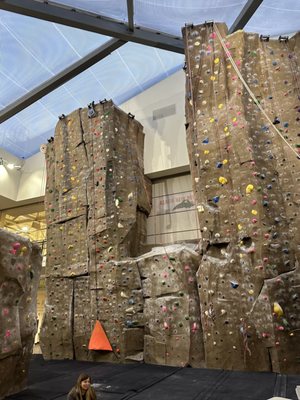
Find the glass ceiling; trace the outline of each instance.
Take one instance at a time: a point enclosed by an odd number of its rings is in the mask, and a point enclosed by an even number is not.
[[[59,115],[66,114],[79,107],[84,107],[93,100],[111,99],[119,105],[183,67],[184,55],[129,42],[101,61],[0,125],[0,146],[14,155],[26,158],[38,152],[40,144],[45,142],[53,133]],[[0,10],[0,111],[16,100],[104,43],[112,38],[97,34]],[[248,0],[134,0],[134,19],[135,25],[153,29],[181,37],[181,28],[186,23],[200,23],[213,20],[226,23],[230,27]],[[300,30],[300,0],[264,0],[244,29],[248,31],[271,35],[289,34]],[[77,8],[127,22],[127,0],[63,0],[56,3]]]

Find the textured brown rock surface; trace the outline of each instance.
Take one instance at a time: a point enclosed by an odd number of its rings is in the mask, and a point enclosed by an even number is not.
[[[0,393],[0,399],[13,393],[21,391],[26,385],[27,381],[28,369],[37,327],[36,307],[37,301],[37,290],[38,286],[42,260],[40,248],[35,244],[24,238],[4,230],[0,229],[0,374],[1,378]]]
[[[215,368],[265,370],[299,373],[300,338],[299,297],[299,244],[300,162],[295,153],[299,152],[299,122],[300,118],[299,87],[299,33],[287,42],[278,40],[260,41],[258,35],[239,31],[226,37],[227,29],[224,24],[206,24],[185,29],[187,88],[186,110],[187,120],[187,139],[195,197],[197,204],[202,235],[203,258],[197,275],[198,279],[207,366]],[[252,99],[239,76],[240,74],[253,93]],[[233,64],[221,44],[221,40],[232,56]],[[263,114],[258,105],[264,109],[269,119]],[[280,134],[287,140],[288,144],[284,142]]]
[[[144,137],[142,126],[136,121],[109,102],[94,105],[94,109],[80,109],[61,119],[57,124],[54,141],[48,145],[46,156],[48,177],[45,197],[48,251],[46,270],[46,280],[47,296],[45,314],[40,336],[43,355],[48,359],[74,358],[79,359],[122,360],[142,350],[141,339],[143,332],[141,320],[128,328],[125,321],[139,310],[135,310],[127,316],[128,300],[133,299],[142,307],[140,291],[141,286],[136,264],[132,261],[121,261],[141,254],[146,236],[146,219],[150,211],[151,185],[143,175],[143,149]],[[87,351],[92,330],[97,319],[102,323],[113,349],[112,353]],[[129,341],[127,328],[135,331]]]
[[[200,307],[196,279],[196,273],[199,263],[199,255],[189,247],[181,245],[174,245],[161,248],[154,248],[151,252],[144,255],[137,260],[142,280],[143,295],[145,299],[144,308],[145,333],[144,348],[144,358],[146,363],[163,364],[177,366],[188,366],[199,367],[204,365],[204,355],[202,331],[200,319]]]

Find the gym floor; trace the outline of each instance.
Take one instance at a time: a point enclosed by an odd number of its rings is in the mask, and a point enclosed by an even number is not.
[[[59,361],[44,361],[41,355],[34,355],[31,362],[27,389],[17,394],[7,397],[9,400],[66,400],[67,394],[76,381],[80,373],[85,372],[91,376],[98,398],[102,400],[125,400],[129,399],[138,400],[187,400],[266,400],[274,396],[286,397],[293,400],[297,400],[295,389],[300,383],[300,375],[287,375],[265,372],[245,372],[218,370],[172,367],[144,364],[121,364],[99,363],[84,361],[65,360]]]

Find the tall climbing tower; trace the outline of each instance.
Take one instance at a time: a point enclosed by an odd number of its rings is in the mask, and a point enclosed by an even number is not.
[[[300,88],[299,84],[300,42],[299,33],[292,38],[281,38],[274,40],[241,31],[228,35],[225,24],[208,23],[198,26],[188,26],[183,30],[186,56],[186,99],[187,139],[193,183],[202,235],[202,260],[197,274],[207,367],[233,369],[248,369],[299,372],[300,338],[300,277],[299,266],[300,224],[299,215],[300,193],[300,161],[299,157],[300,139]]]
[[[144,135],[142,126],[130,115],[125,114],[109,100],[96,105],[92,103],[88,108],[76,110],[67,116],[62,115],[57,125],[54,139],[47,147],[46,160],[48,173],[45,200],[46,211],[48,252],[46,270],[46,284],[47,298],[45,308],[45,316],[41,332],[41,345],[44,356],[49,359],[64,358],[91,359],[92,355],[88,352],[88,344],[96,319],[101,322],[111,342],[112,352],[92,354],[98,359],[118,360],[143,348],[143,329],[135,325],[135,339],[130,342],[126,341],[127,329],[124,308],[128,308],[128,297],[139,304],[140,280],[127,282],[127,273],[135,269],[133,265],[115,263],[129,257],[141,254],[146,235],[146,219],[150,211],[151,186],[143,174],[143,149]],[[123,286],[126,295],[124,300],[116,289]]]

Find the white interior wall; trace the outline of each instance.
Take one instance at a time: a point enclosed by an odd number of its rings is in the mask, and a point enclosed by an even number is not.
[[[0,164],[0,195],[9,199],[16,200],[18,193],[22,173],[21,170],[17,170],[15,169],[11,170],[7,168]],[[16,165],[20,165],[23,161],[0,148],[0,157],[9,163],[15,164]],[[0,198],[0,208],[5,200]]]
[[[17,198],[16,201],[21,201],[25,200],[29,198],[36,198],[45,195],[46,173],[45,157],[43,153],[38,153],[26,160],[22,171]]]
[[[145,139],[144,159],[145,173],[151,178],[190,170],[185,135],[185,114],[184,110],[185,94],[185,75],[183,71],[179,71],[126,102],[119,107],[126,112],[131,112],[144,127]],[[0,149],[0,156],[11,162],[18,164],[25,162],[21,171],[8,171],[5,167],[0,179],[0,209],[6,208],[3,203],[5,198],[12,200],[14,204],[10,201],[9,208],[31,200],[35,201],[44,195],[46,176],[45,159],[43,153],[38,153],[24,161],[19,159]],[[176,110],[175,114],[154,120],[152,112],[168,106],[173,106]]]
[[[181,172],[180,169],[185,170],[189,163],[186,143],[185,128],[185,75],[183,71],[179,71],[151,88],[137,96],[122,104],[121,107],[124,111],[132,113],[139,122],[144,126],[145,138],[145,152],[144,163],[145,173],[151,177],[156,175],[163,171],[165,175],[173,172]],[[153,120],[153,111],[161,109],[175,104],[176,114],[155,120]]]

